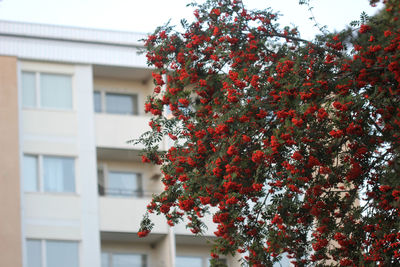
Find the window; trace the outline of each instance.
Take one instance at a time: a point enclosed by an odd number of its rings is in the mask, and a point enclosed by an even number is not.
[[[101,94],[100,92],[94,92],[94,108],[95,112],[102,112]]]
[[[203,267],[203,258],[201,257],[194,257],[182,256],[178,256],[175,263],[176,267],[185,267],[189,266],[194,267]]]
[[[72,241],[65,241],[43,240],[39,240],[29,239],[26,241],[27,255],[27,266],[30,267],[79,267],[79,259],[78,242]]]
[[[22,176],[24,185],[24,191],[29,192],[75,192],[75,158],[54,156],[42,156],[24,155],[23,160]]]
[[[39,183],[38,178],[38,160],[36,156],[24,155],[23,160],[23,168],[22,172],[24,188],[25,191],[29,191],[33,192],[38,191],[39,188],[38,183]]]
[[[137,114],[138,113],[133,111],[136,106],[134,104],[136,96],[123,94],[106,93],[106,111],[107,113],[120,114],[132,114],[136,113]]]
[[[112,93],[95,91],[94,94],[94,106],[95,112],[104,112],[112,114],[134,115],[138,115],[138,104],[137,95],[133,94]]]
[[[206,267],[210,266],[210,261],[209,263],[210,258],[206,257],[196,256],[178,256],[176,257],[176,261],[175,263],[176,267],[185,267],[189,266],[194,267]],[[219,259],[219,261],[225,264],[227,264],[226,259]]]
[[[285,254],[282,254],[282,256],[281,260],[273,265],[273,267],[290,266],[294,266],[289,262],[292,261],[288,258],[288,254],[287,253],[283,253]]]
[[[40,76],[40,102],[42,107],[51,108],[72,109],[72,85],[71,76],[51,74],[45,74],[41,73]]]
[[[26,244],[27,248],[27,257],[28,267],[42,267],[43,263],[42,262],[42,245],[40,240],[27,240]]]
[[[72,158],[60,157],[54,157],[44,156],[43,159],[43,167],[44,189],[45,192],[75,192],[74,166],[74,161]]]
[[[68,75],[32,72],[22,72],[21,78],[22,96],[22,103],[23,107],[37,107],[41,108],[64,109],[72,109],[72,76]]]
[[[36,102],[37,104],[36,97],[36,77],[35,73],[29,72],[22,72],[22,82],[21,80],[22,86],[22,103],[24,107],[36,107]]]
[[[107,177],[105,192],[106,195],[115,196],[129,197],[136,196],[143,196],[141,181],[141,175],[137,173],[129,172],[125,172],[109,171]]]
[[[117,253],[112,253],[102,252],[101,257],[101,267],[146,267],[147,265],[147,259],[146,255],[140,254]]]

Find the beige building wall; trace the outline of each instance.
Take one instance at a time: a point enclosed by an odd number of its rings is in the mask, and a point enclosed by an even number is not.
[[[17,70],[17,59],[13,57],[0,56],[0,146],[1,150],[0,157],[1,166],[0,171],[0,214],[2,214],[0,221],[0,266],[22,267],[22,247],[21,224],[20,185],[19,154],[19,132]]]

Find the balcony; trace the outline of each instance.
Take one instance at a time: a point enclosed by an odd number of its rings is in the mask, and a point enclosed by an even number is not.
[[[141,220],[146,211],[146,206],[151,202],[151,197],[118,197],[105,195],[107,196],[100,196],[99,200],[100,216],[100,231],[110,233],[137,233],[139,229]],[[162,216],[157,216],[152,214],[150,218],[156,224],[152,231],[153,234],[168,234],[168,227],[165,220]]]
[[[96,146],[102,148],[129,149],[140,150],[144,148],[142,145],[134,145],[127,142],[133,139],[139,138],[141,134],[151,129],[148,125],[150,118],[146,116],[123,115],[113,114],[96,113],[95,116],[96,138]]]

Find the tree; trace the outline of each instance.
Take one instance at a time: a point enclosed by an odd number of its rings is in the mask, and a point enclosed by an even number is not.
[[[212,257],[217,259],[220,254],[243,253],[245,263],[251,266],[271,266],[285,252],[296,266],[325,265],[356,266],[392,266],[400,264],[400,85],[400,47],[399,2],[394,0],[383,1],[385,8],[373,19],[363,15],[360,22],[353,22],[351,27],[338,33],[323,34],[310,41],[302,40],[296,28],[279,28],[276,15],[270,9],[250,11],[245,9],[241,0],[208,0],[196,8],[194,23],[181,22],[185,31],[181,34],[168,25],[158,28],[146,41],[148,65],[155,67],[153,74],[155,84],[154,93],[146,102],[146,110],[154,115],[150,123],[152,130],[141,137],[140,141],[146,146],[142,161],[161,164],[165,191],[154,197],[147,211],[165,214],[170,226],[179,223],[184,216],[190,219],[188,226],[194,234],[200,234],[206,226],[202,221],[204,214],[211,212],[218,227]],[[165,137],[172,139],[175,144],[167,151],[159,151],[158,142]],[[152,224],[146,215],[138,235],[144,236],[150,232]],[[174,116],[163,116],[165,108],[170,110]]]

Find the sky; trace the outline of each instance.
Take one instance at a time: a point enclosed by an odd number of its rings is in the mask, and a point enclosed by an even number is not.
[[[0,20],[7,20],[79,27],[147,33],[153,32],[157,26],[164,25],[170,18],[173,25],[179,25],[180,19],[185,18],[191,21],[193,9],[185,6],[190,0],[70,0],[0,0]],[[351,21],[359,19],[360,13],[364,11],[371,15],[378,9],[370,7],[368,0],[311,0],[311,4],[314,8],[313,13],[320,25],[327,25],[330,30],[340,30]],[[310,14],[306,6],[298,6],[298,0],[243,0],[248,8],[262,9],[269,6],[284,15],[281,21],[282,26],[293,24],[298,26],[303,38],[310,39],[318,32],[309,19]]]

